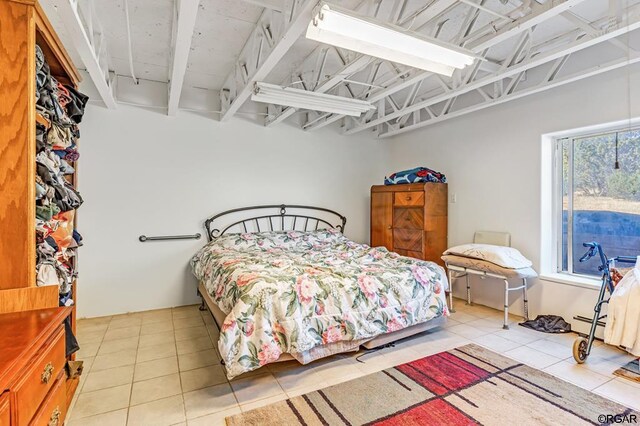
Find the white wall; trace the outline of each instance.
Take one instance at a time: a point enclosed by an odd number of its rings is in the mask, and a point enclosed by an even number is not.
[[[307,133],[286,125],[270,129],[239,119],[224,123],[187,112],[171,118],[159,112],[121,105],[114,111],[90,105],[81,126],[81,159],[79,169],[79,186],[85,202],[78,212],[79,230],[84,237],[84,245],[79,251],[80,273],[78,289],[79,317],[90,317],[196,303],[196,283],[188,266],[189,259],[206,240],[139,243],[138,235],[150,235],[203,233],[203,220],[211,215],[230,208],[259,204],[297,203],[329,207],[342,213],[348,217],[346,235],[357,241],[367,242],[369,230],[369,186],[383,181],[386,146],[366,135],[355,138],[339,136],[333,131]]]
[[[637,100],[640,93],[640,73],[637,67],[630,74],[625,70],[615,71],[438,124],[390,140],[390,169],[397,170],[422,165],[444,172],[448,177],[450,194],[457,194],[457,203],[449,205],[449,245],[471,242],[475,230],[509,231],[512,235],[512,245],[533,261],[536,269],[540,267],[541,236],[541,183],[541,134],[621,120],[629,117],[628,97],[631,90],[632,116],[640,116],[640,104]],[[590,316],[597,294],[594,290],[543,281],[535,281],[530,296],[530,314],[559,314],[569,321],[576,314]],[[500,283],[474,280],[473,292],[476,302],[501,309],[503,297]],[[514,312],[522,312],[520,299],[511,306]],[[457,285],[459,297],[464,297],[462,279]]]
[[[86,201],[79,211],[79,229],[86,241],[80,252],[80,273],[78,303],[80,316],[88,317],[195,303],[195,281],[188,267],[188,260],[205,241],[139,243],[138,235],[176,234],[202,232],[202,221],[209,215],[233,207],[265,203],[304,203],[333,208],[348,216],[347,236],[367,243],[369,220],[369,186],[381,182],[385,173],[419,165],[428,166],[447,173],[450,193],[457,194],[457,204],[450,204],[449,243],[453,245],[470,241],[475,230],[504,230],[512,233],[513,243],[540,268],[540,200],[541,134],[629,118],[628,95],[631,80],[633,117],[640,115],[640,75],[637,66],[632,74],[619,70],[471,114],[388,140],[376,141],[371,134],[342,138],[334,129],[308,133],[287,125],[269,129],[238,118],[222,124],[210,118],[183,112],[173,119],[159,112],[121,105],[115,112],[89,105],[82,127],[80,189]],[[596,295],[594,290],[535,280],[530,296],[531,314],[559,314],[570,320],[575,314],[590,315]],[[498,283],[474,282],[474,300],[501,309],[502,296]],[[514,312],[521,312],[520,299],[511,305]]]

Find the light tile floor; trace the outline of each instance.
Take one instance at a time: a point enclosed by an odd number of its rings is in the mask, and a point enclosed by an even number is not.
[[[445,326],[401,341],[393,347],[367,353],[359,361],[355,358],[363,353],[338,355],[303,367],[296,362],[277,363],[228,381],[216,350],[217,330],[210,315],[193,306],[82,320],[78,323],[78,338],[81,348],[78,358],[85,361],[85,369],[70,412],[69,425],[223,425],[225,417],[335,384],[396,365],[473,342],[566,380],[601,395],[640,410],[640,385],[614,376],[613,371],[633,358],[619,350],[597,342],[586,363],[578,366],[572,359],[572,345],[576,335],[547,335],[516,326],[521,318],[512,316],[510,330],[502,330],[502,312],[481,306],[466,306],[463,301],[457,300],[456,310]]]

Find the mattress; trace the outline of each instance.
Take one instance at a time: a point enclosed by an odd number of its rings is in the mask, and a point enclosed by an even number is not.
[[[327,346],[347,346],[440,317],[448,315],[444,292],[447,288],[446,273],[437,264],[401,256],[381,248],[374,248],[353,242],[336,230],[324,230],[312,232],[273,232],[225,235],[206,245],[192,259],[191,263],[194,274],[204,285],[209,296],[226,315],[218,344],[230,378],[275,361],[284,353],[295,355],[313,352]]]

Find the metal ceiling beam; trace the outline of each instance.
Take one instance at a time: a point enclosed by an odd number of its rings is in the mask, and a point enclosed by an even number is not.
[[[476,50],[481,50],[493,46],[560,14],[568,10],[585,1],[586,0],[552,0],[542,4],[533,1],[534,7],[531,13],[519,19],[501,26],[497,31],[493,26],[489,26],[470,34],[465,40],[466,47]]]
[[[432,20],[446,12],[459,4],[458,0],[433,0],[430,4],[405,17],[401,17],[394,13],[392,17],[393,21],[398,25],[416,31]],[[404,77],[404,81],[393,87],[402,87],[396,91],[409,87],[414,86],[432,74],[419,70],[409,69],[409,71],[403,73]],[[315,130],[330,124],[344,117],[343,115],[326,113],[308,122],[303,125],[303,129],[308,129]],[[365,95],[361,97],[373,103],[380,99],[380,97],[369,97],[371,91],[367,91]],[[343,77],[336,80],[336,85],[348,77],[342,73],[338,72],[335,77]],[[496,66],[493,64],[487,64],[488,67]],[[375,9],[375,13],[377,17],[378,9]],[[397,13],[401,12],[401,8],[398,8]],[[391,96],[394,92],[384,96]],[[399,6],[398,2],[395,6]]]
[[[312,91],[318,93],[324,93],[330,90],[349,76],[356,72],[361,70],[374,60],[372,57],[360,55],[351,61],[343,64],[345,65],[332,76],[323,82],[322,82]],[[265,121],[265,126],[269,127],[281,122],[295,113],[296,108],[291,107],[287,107],[273,117],[268,117]]]
[[[377,102],[385,98],[390,96],[399,91],[415,85],[426,79],[426,77],[430,77],[434,75],[432,74],[424,72],[420,72],[409,76],[399,83],[383,90],[370,97],[366,97],[365,99],[373,103]],[[316,130],[331,124],[343,118],[345,115],[326,113],[328,114],[324,114],[324,119],[321,118],[315,119],[313,123],[310,122],[303,125],[303,130]]]
[[[494,28],[496,24],[492,23],[473,33],[462,41],[463,46],[475,34],[483,35],[490,31],[494,33],[470,42],[465,47],[476,53],[480,53],[499,44],[508,39],[529,30],[539,23],[557,15],[586,0],[553,0],[537,7],[529,14],[503,25],[498,29]],[[433,73],[422,71],[411,78],[373,93],[366,99],[372,102],[380,100],[409,87],[421,80],[432,77]],[[324,120],[317,119],[311,124],[302,125],[305,130],[316,130],[339,120],[345,116],[333,114],[327,116]],[[439,4],[443,7],[447,5],[449,0],[441,0],[430,7],[435,7]],[[452,3],[458,4],[457,1]]]
[[[562,16],[577,27],[581,29],[587,33],[591,35],[598,34],[599,30],[586,20],[583,18],[576,15],[569,11],[567,12],[563,12]],[[608,42],[620,49],[626,53],[630,51],[635,54],[635,50],[623,42],[617,39],[612,39]]]
[[[338,48],[332,46],[329,51],[325,45],[320,45],[309,55],[305,59],[292,75],[299,76],[299,81],[294,82],[287,80],[281,83],[284,87],[290,84],[303,84],[305,89],[319,93],[325,93],[332,89],[355,73],[361,70],[372,62],[374,58],[362,55],[349,55],[349,59],[345,59],[345,57]],[[290,107],[285,107],[277,105],[268,105],[268,115],[265,120],[265,126],[270,127],[282,122],[295,113],[298,109]],[[381,2],[376,5],[371,1],[365,0],[356,7],[356,12],[377,16]],[[325,67],[327,63],[327,56],[329,53],[336,54],[343,66],[339,69],[325,77]],[[313,58],[317,58],[313,66],[313,75],[311,79],[316,80],[305,85],[305,80],[302,76],[305,72],[305,67]],[[400,2],[396,2],[394,8],[399,14],[402,8]],[[325,80],[321,82],[322,78],[326,78]],[[399,19],[395,16],[394,20]]]
[[[89,36],[81,18],[77,0],[63,0],[58,3],[57,11],[66,29],[69,33],[69,38],[72,42],[98,92],[107,108],[111,109],[115,109],[117,105],[109,74],[106,47],[106,41],[103,33],[96,41],[93,32]],[[94,24],[97,17],[89,17],[84,21]],[[92,8],[87,8],[87,13],[92,13]]]
[[[269,9],[264,10],[241,52],[232,72],[227,78],[220,93],[222,112],[220,120],[224,121],[232,117],[250,96],[256,81],[264,80],[305,30],[312,17],[312,12],[318,1],[312,0],[290,0],[284,12],[279,12]]]
[[[597,35],[587,35],[576,41],[550,51],[538,54],[526,60],[508,67],[504,71],[492,74],[458,88],[454,91],[430,98],[412,105],[399,111],[395,111],[366,123],[362,123],[353,128],[346,130],[345,134],[353,134],[384,123],[423,108],[469,92],[511,76],[578,51],[609,40],[634,30],[640,27],[640,22],[635,15],[629,23],[623,22]]]
[[[379,135],[380,138],[387,138],[428,126],[453,118],[458,117],[500,104],[555,88],[617,69],[635,64],[640,62],[640,55],[635,55],[634,57],[619,59],[581,71],[565,77],[557,78],[553,75],[548,77],[539,84],[530,88],[506,93],[502,96],[494,99],[489,98],[475,105],[436,116],[431,115],[425,120],[407,126],[394,128],[390,127],[388,131],[384,132]]]
[[[261,0],[241,0],[247,3],[252,4],[256,6],[274,10],[279,12],[283,12],[284,8],[280,5],[274,4],[273,2],[269,2]]]
[[[416,26],[416,22],[421,26],[458,4],[458,0],[441,0],[436,1],[425,7],[404,18],[400,17],[404,3],[396,1],[391,19],[399,25],[404,25],[410,27]],[[330,79],[325,82],[321,87],[317,87],[313,91],[323,93],[330,90],[345,80],[352,74],[364,68],[370,63],[374,61],[374,58],[368,57],[360,57],[349,63],[344,63],[344,67],[336,71]],[[295,113],[296,109],[292,108],[283,108],[275,106],[269,109],[270,114],[265,121],[265,126],[271,126],[281,122]],[[415,83],[424,80],[424,73],[414,81],[410,74],[407,74],[405,83],[400,83],[404,87],[415,86]],[[341,116],[336,116],[338,117],[318,122],[317,127],[322,127],[338,120]],[[491,71],[495,71],[497,65],[487,62],[483,62],[483,67]],[[301,73],[304,68],[304,64],[299,68],[298,73]],[[380,98],[366,99],[374,102]],[[413,69],[411,73],[422,72]],[[327,117],[331,114],[323,114]],[[365,5],[361,3],[360,8]],[[484,7],[481,5],[475,5],[479,7]],[[377,13],[377,9],[372,12]]]
[[[459,4],[458,0],[434,0],[429,5],[402,19],[398,24],[416,32],[429,22]]]
[[[178,0],[175,5],[174,16],[173,48],[168,88],[168,107],[167,114],[170,116],[175,116],[178,109],[185,75],[187,68],[188,59],[199,6],[199,0]]]
[[[482,4],[475,3],[474,1],[470,0],[458,0],[461,2],[485,12],[492,15],[505,20],[511,20],[510,18],[504,15],[494,11],[491,9],[486,7]]]

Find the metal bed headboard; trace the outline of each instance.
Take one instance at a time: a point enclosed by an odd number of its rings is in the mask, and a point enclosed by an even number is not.
[[[235,227],[241,232],[284,231],[297,230],[301,231],[318,230],[321,225],[326,225],[332,228],[336,228],[343,232],[347,221],[346,217],[332,210],[320,207],[297,205],[282,205],[263,205],[238,208],[222,212],[207,219],[204,224],[209,242],[216,239]],[[246,211],[255,211],[259,215],[237,220],[225,227],[214,225],[214,221],[224,216],[231,216]],[[335,216],[340,220],[340,224],[333,224],[329,221],[334,219],[318,217],[316,213],[306,213],[303,211],[312,211],[328,213],[328,216]],[[288,209],[296,211],[288,213]],[[301,209],[303,212],[298,213]]]

